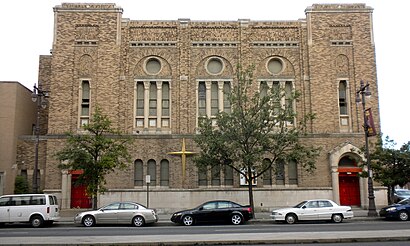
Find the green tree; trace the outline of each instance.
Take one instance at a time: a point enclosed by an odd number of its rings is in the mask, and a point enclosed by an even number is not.
[[[128,153],[127,146],[131,141],[131,139],[122,135],[119,131],[114,130],[111,126],[111,122],[108,117],[102,114],[101,109],[97,106],[95,111],[89,124],[82,126],[87,133],[79,134],[68,133],[66,146],[56,154],[57,158],[61,161],[60,168],[74,170],[83,170],[76,183],[86,185],[87,194],[92,197],[93,208],[97,209],[98,193],[102,193],[106,190],[104,186],[106,182],[105,176],[109,173],[113,172],[117,169],[121,170],[126,169],[130,161],[130,154]]]
[[[28,182],[26,178],[21,175],[17,175],[15,179],[15,184],[14,193],[17,194],[23,194],[28,193],[29,189]]]
[[[398,150],[396,147],[397,144],[392,140],[387,135],[384,141],[380,136],[371,154],[370,153],[371,161],[371,166],[373,173],[374,180],[380,183],[388,188],[388,200],[389,204],[393,203],[393,195],[395,186],[403,186],[410,182],[410,142],[405,143]],[[366,171],[363,175],[367,176]]]
[[[276,171],[278,161],[295,161],[307,171],[312,173],[315,169],[315,160],[321,150],[317,148],[301,144],[300,139],[306,132],[306,124],[308,120],[312,120],[313,116],[309,115],[296,124],[290,123],[296,116],[293,109],[293,103],[298,97],[297,93],[290,93],[274,86],[270,89],[266,88],[267,93],[252,92],[253,73],[254,67],[244,69],[238,65],[236,85],[232,85],[232,92],[228,96],[231,107],[230,113],[220,112],[216,117],[216,123],[206,117],[200,118],[198,129],[199,133],[195,136],[194,140],[201,149],[200,153],[194,160],[200,170],[216,167],[222,168],[228,166],[245,177],[248,185],[249,204],[254,212],[253,189],[252,182],[269,170]]]

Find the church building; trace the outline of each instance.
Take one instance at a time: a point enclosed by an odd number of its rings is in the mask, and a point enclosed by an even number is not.
[[[191,158],[200,151],[193,140],[197,130],[199,116],[214,118],[217,112],[230,110],[227,95],[236,81],[236,68],[239,63],[244,67],[254,65],[255,90],[276,86],[288,91],[299,91],[301,99],[292,103],[293,109],[300,118],[312,113],[317,117],[309,123],[307,135],[301,141],[321,148],[320,156],[316,160],[316,171],[312,174],[307,173],[296,163],[282,163],[277,172],[266,173],[254,183],[255,209],[260,210],[296,204],[303,199],[329,198],[343,205],[368,207],[368,192],[367,179],[359,176],[363,169],[364,156],[360,150],[365,145],[363,105],[355,103],[361,80],[369,84],[372,95],[365,105],[371,109],[375,131],[380,132],[380,122],[376,65],[372,21],[373,9],[365,4],[315,4],[306,8],[304,18],[289,21],[271,20],[256,21],[247,19],[223,21],[181,19],[168,21],[155,20],[149,21],[124,18],[122,8],[113,4],[63,3],[54,8],[54,35],[49,55],[40,56],[39,77],[39,88],[48,91],[48,106],[42,113],[38,159],[38,175],[40,191],[58,194],[62,208],[88,208],[91,204],[84,187],[73,185],[81,170],[61,170],[55,155],[65,144],[67,131],[84,134],[83,125],[88,123],[97,104],[115,127],[135,140],[129,150],[133,160],[128,169],[108,174],[107,191],[99,197],[99,206],[114,201],[135,201],[146,205],[149,195],[149,206],[166,212],[194,206],[211,199],[227,199],[248,205],[248,189],[240,175],[229,169],[200,172]],[[17,156],[17,168],[31,179],[34,169],[34,136],[21,136]],[[375,183],[376,206],[387,204],[385,188]]]

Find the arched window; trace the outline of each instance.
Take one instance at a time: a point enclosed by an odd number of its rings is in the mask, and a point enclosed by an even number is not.
[[[137,128],[141,128],[144,127],[144,84],[141,80],[140,82],[137,82],[137,86],[136,107],[136,126]]]
[[[263,185],[272,185],[272,168],[269,168],[263,175]],[[264,159],[263,161],[264,167],[270,165],[270,160],[268,159]]]
[[[339,105],[340,115],[348,115],[347,106],[347,87],[346,82],[347,81],[343,80],[339,82]]]
[[[170,93],[169,82],[163,82],[162,87],[162,120],[161,127],[170,127]]]
[[[198,168],[198,185],[201,186],[206,186],[208,185],[207,174],[207,169],[205,168]]]
[[[151,159],[148,162],[148,170],[147,174],[150,175],[150,186],[155,186],[156,184],[156,164],[155,160]]]
[[[297,165],[296,161],[292,160],[288,162],[288,168],[289,184],[298,184],[298,178]]]
[[[224,168],[224,184],[227,186],[232,186],[233,184],[233,168],[231,166],[225,165]]]
[[[139,159],[134,162],[134,186],[143,186],[143,164],[142,160],[139,160]]]
[[[88,80],[83,80],[81,84],[81,91],[80,118],[80,127],[89,123],[90,113],[90,84]]]
[[[279,185],[284,185],[285,183],[285,168],[284,161],[280,160],[276,163],[276,184]]]
[[[229,98],[228,98],[231,93],[231,89],[230,82],[224,82],[223,93],[224,91],[223,100],[224,107],[223,110],[224,112],[229,113],[231,112],[231,107],[230,103]]]
[[[221,177],[220,179],[221,171],[220,173],[221,169],[219,165],[215,166],[214,165],[211,169],[211,178],[212,178],[211,182],[212,186],[220,186]]]
[[[160,186],[169,186],[169,161],[165,159],[163,160],[161,160],[160,167]]]
[[[218,90],[218,82],[214,81],[213,81],[211,85],[211,116],[216,116],[218,114],[219,110]]]

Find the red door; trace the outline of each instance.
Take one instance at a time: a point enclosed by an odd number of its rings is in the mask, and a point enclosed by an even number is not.
[[[87,195],[86,190],[86,186],[84,185],[80,185],[76,184],[76,180],[77,180],[79,175],[74,175],[73,173],[72,177],[71,190],[71,208],[90,208],[92,207],[91,198]]]
[[[342,176],[342,173],[339,177],[339,185],[340,203],[341,205],[356,206],[360,206],[360,192],[359,179],[356,175],[352,176]]]

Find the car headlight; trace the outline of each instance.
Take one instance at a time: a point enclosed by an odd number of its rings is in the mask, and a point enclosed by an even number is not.
[[[398,209],[395,207],[389,207],[391,208],[387,208],[386,211],[391,212],[395,211],[396,210]]]
[[[181,213],[175,213],[174,215],[175,217],[180,216],[183,214]]]

